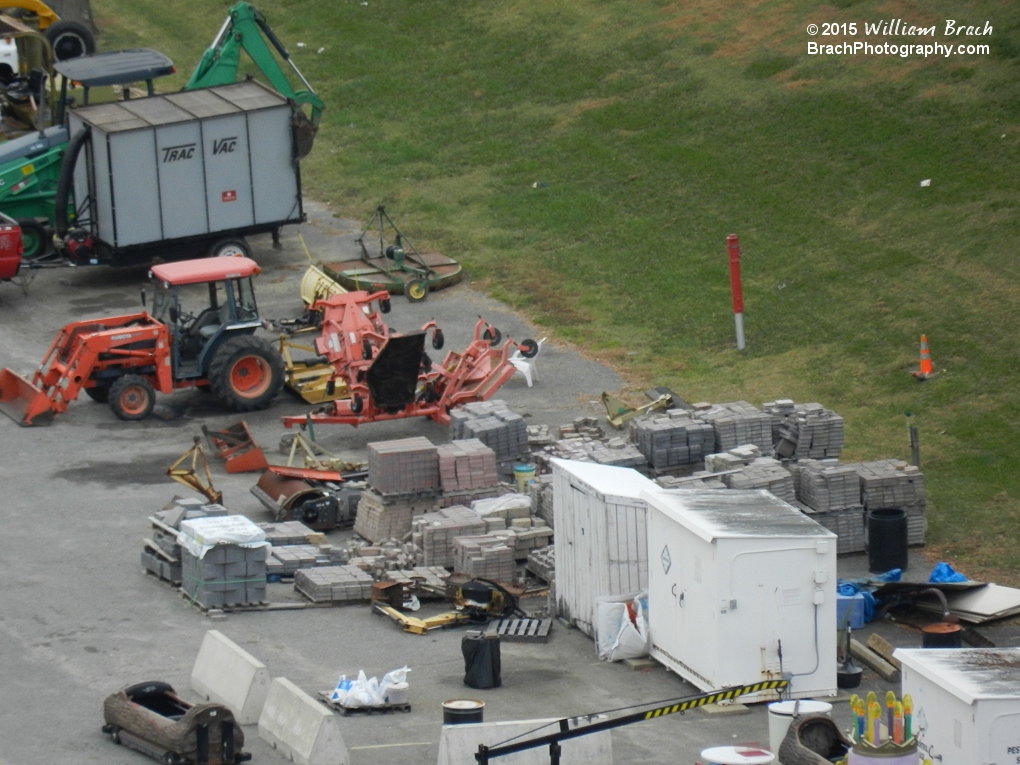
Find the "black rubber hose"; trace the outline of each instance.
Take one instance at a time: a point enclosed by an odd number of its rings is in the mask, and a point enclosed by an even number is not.
[[[61,238],[68,232],[67,208],[73,181],[73,175],[79,153],[90,136],[90,127],[85,126],[76,133],[70,140],[64,155],[55,190],[55,204],[54,219],[56,232]]]

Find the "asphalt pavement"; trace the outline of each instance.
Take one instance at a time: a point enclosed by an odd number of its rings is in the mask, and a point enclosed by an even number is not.
[[[657,664],[642,670],[598,661],[590,638],[557,622],[547,645],[505,643],[502,648],[503,688],[480,692],[464,687],[460,629],[413,637],[364,605],[231,615],[213,622],[169,586],[144,573],[138,561],[149,515],[188,490],[165,477],[166,468],[189,448],[203,425],[220,430],[241,418],[219,409],[212,397],[198,390],[160,397],[159,415],[137,424],[118,421],[108,407],[81,397],[48,428],[23,428],[0,416],[0,575],[0,765],[36,762],[142,764],[143,756],[112,744],[100,731],[104,696],[126,685],[147,680],[166,680],[188,699],[190,670],[206,629],[217,628],[266,664],[273,676],[285,676],[309,693],[332,688],[340,674],[379,676],[396,667],[409,666],[411,713],[340,718],[353,765],[392,763],[430,765],[436,762],[444,699],[483,699],[486,721],[572,716],[684,696],[696,690]],[[39,272],[25,294],[12,284],[0,285],[0,365],[31,374],[58,330],[67,322],[137,310],[148,268],[127,269],[71,268]],[[497,394],[533,423],[555,426],[599,413],[599,393],[622,387],[618,375],[552,337],[544,345],[538,361],[539,381],[530,389],[518,374]],[[690,712],[613,731],[615,760],[630,763],[694,763],[703,747],[767,741],[766,713],[761,705],[740,716]],[[359,224],[333,218],[326,208],[311,206],[309,223],[284,231],[282,250],[273,250],[268,236],[251,240],[263,273],[256,279],[259,307],[263,317],[292,318],[303,311],[297,287],[307,263],[298,232],[317,261],[352,253]],[[397,330],[412,329],[433,318],[444,328],[448,350],[465,346],[479,314],[516,340],[548,335],[465,283],[433,295],[417,305],[395,296],[388,322]],[[401,420],[361,427],[323,426],[315,434],[326,449],[355,459],[365,457],[367,442],[423,434],[437,444],[448,440],[447,428],[426,420]],[[275,447],[285,432],[279,416],[307,411],[307,405],[283,393],[270,409],[243,417],[272,459],[282,460]],[[254,475],[228,475],[213,461],[214,480],[230,510],[264,522],[269,516],[249,491]],[[256,763],[284,762],[250,727],[244,731]],[[919,645],[914,629],[888,622],[877,628],[897,645]],[[270,585],[270,600],[295,600],[290,584]],[[1017,645],[1015,630],[985,632],[1003,645]],[[892,687],[867,672],[864,685],[883,691]],[[861,556],[841,561],[841,570],[860,570]],[[920,574],[927,564],[915,555],[911,568]],[[330,533],[330,542],[343,545],[344,533]]]

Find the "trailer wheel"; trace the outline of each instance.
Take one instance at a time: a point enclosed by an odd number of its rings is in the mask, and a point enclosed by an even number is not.
[[[424,279],[410,281],[406,286],[405,293],[409,302],[420,302],[426,299],[428,292],[428,282]]]
[[[235,257],[240,256],[251,258],[251,251],[246,241],[242,238],[225,238],[215,242],[209,250],[210,257]]]
[[[490,325],[482,333],[482,339],[488,341],[492,347],[498,346],[502,339],[502,334],[499,329]]]
[[[56,61],[63,61],[95,52],[96,46],[94,35],[84,24],[67,20],[61,20],[51,25],[45,30],[44,35],[50,44]]]
[[[23,259],[27,262],[32,262],[45,254],[49,243],[46,228],[36,220],[30,219],[18,219],[16,222],[21,229],[23,245]]]
[[[84,389],[84,391],[90,399],[98,403],[109,403],[110,386],[102,385],[98,385],[94,387]]]
[[[243,412],[266,408],[282,387],[284,380],[284,367],[282,359],[274,347],[262,339],[247,335],[232,338],[226,341],[216,353],[210,365],[208,379],[213,392],[232,411]]]
[[[150,415],[155,405],[155,392],[148,380],[141,376],[133,374],[127,374],[118,378],[109,388],[109,403],[112,410],[118,418],[128,421],[141,421]]]

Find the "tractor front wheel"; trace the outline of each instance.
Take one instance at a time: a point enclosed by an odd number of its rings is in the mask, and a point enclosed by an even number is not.
[[[274,347],[265,340],[251,336],[239,336],[226,341],[216,353],[210,365],[208,378],[212,391],[228,408],[238,412],[245,412],[266,408],[284,385],[284,367],[282,359]]]
[[[108,403],[110,399],[110,387],[105,385],[98,385],[91,388],[85,388],[84,391],[90,399],[98,403]]]
[[[141,421],[150,415],[155,405],[155,392],[148,380],[141,376],[133,374],[125,374],[117,379],[110,387],[108,397],[110,407],[118,418],[128,421]]]

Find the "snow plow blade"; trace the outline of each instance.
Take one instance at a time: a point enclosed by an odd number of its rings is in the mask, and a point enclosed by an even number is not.
[[[42,426],[51,425],[54,413],[47,396],[28,380],[7,368],[0,370],[0,411],[23,427]]]

